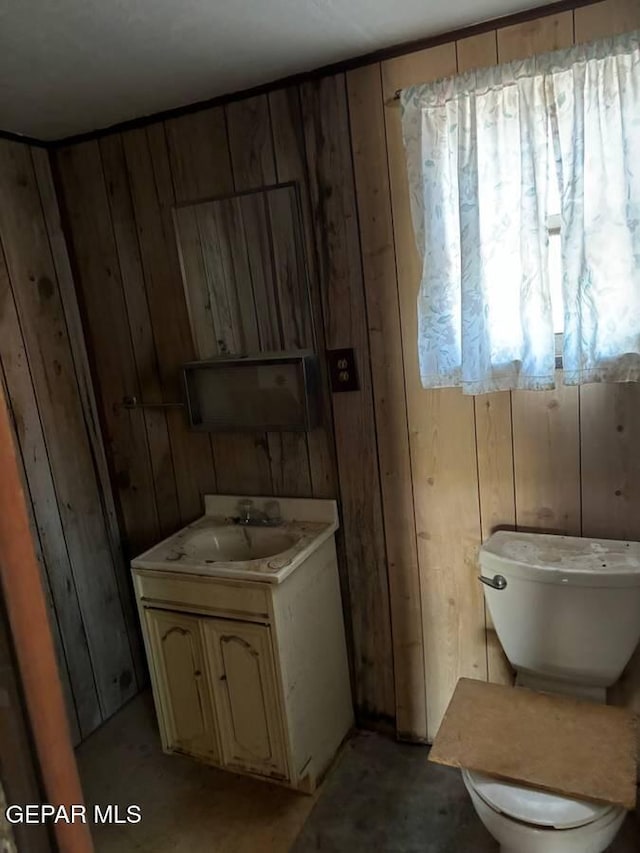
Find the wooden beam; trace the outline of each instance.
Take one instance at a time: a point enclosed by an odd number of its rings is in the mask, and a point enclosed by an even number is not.
[[[10,417],[4,389],[0,386],[0,539],[0,575],[34,739],[48,802],[68,806],[83,803],[83,796],[73,750],[63,695],[36,554],[30,531],[27,501],[21,480],[17,450],[13,441]],[[52,826],[60,853],[92,853],[93,845],[87,824],[58,822]]]

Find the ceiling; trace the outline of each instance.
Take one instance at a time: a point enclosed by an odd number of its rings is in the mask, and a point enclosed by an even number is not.
[[[0,0],[0,129],[43,139],[53,139],[106,127],[119,122],[233,92],[400,43],[432,35],[544,4],[544,0],[311,0]]]

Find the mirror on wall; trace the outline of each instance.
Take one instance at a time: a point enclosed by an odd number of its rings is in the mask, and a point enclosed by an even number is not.
[[[251,192],[176,206],[173,213],[186,299],[197,358],[204,359],[227,354],[251,354],[315,348],[298,189],[295,184],[283,184]]]

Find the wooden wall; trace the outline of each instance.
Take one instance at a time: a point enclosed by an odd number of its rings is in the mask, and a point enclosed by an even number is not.
[[[480,585],[476,582],[478,545],[499,525],[590,536],[640,538],[640,458],[630,441],[640,417],[640,390],[637,385],[606,385],[562,388],[552,392],[513,392],[465,398],[458,390],[425,391],[420,387],[416,347],[416,293],[420,271],[410,220],[399,108],[393,97],[396,89],[478,67],[505,62],[640,26],[640,4],[635,0],[610,0],[506,27],[352,71],[347,76],[356,181],[368,294],[375,290],[374,300],[389,306],[370,327],[382,339],[380,357],[373,362],[374,376],[389,388],[393,376],[404,376],[405,407],[398,399],[391,416],[377,420],[381,461],[386,450],[411,469],[411,477],[392,482],[407,505],[413,495],[413,529],[406,529],[399,573],[405,577],[405,588],[417,591],[421,603],[400,626],[403,641],[420,643],[426,689],[421,698],[413,687],[406,692],[416,700],[415,712],[403,726],[401,710],[403,675],[396,670],[399,730],[431,739],[437,730],[453,688],[460,675],[508,682],[512,676],[486,614]],[[640,705],[640,667],[631,667],[616,691],[618,699]],[[404,676],[419,685],[421,662],[418,655],[406,656]]]
[[[83,738],[135,693],[139,681],[145,678],[126,567],[120,551],[118,526],[108,481],[105,457],[97,424],[92,390],[71,275],[46,152],[20,144],[0,140],[0,379],[6,386],[32,507],[34,533],[50,607],[50,616],[74,739]]]
[[[394,698],[387,576],[362,274],[360,262],[344,79],[340,79],[337,90],[314,87],[281,91],[61,149],[54,156],[90,348],[114,486],[122,512],[127,554],[134,554],[202,513],[202,495],[208,492],[337,497],[336,464],[339,471],[342,520],[343,593],[353,637],[356,700],[360,712],[393,718]],[[127,395],[149,402],[180,400],[180,366],[195,356],[172,222],[172,206],[289,181],[299,184],[317,347],[355,346],[361,371],[361,391],[337,396],[332,404],[324,381],[323,426],[308,434],[200,434],[188,431],[184,413],[177,410],[126,410],[120,404]],[[307,181],[307,149],[315,162],[312,179]],[[234,352],[236,335],[223,341],[226,351]]]
[[[508,681],[512,676],[487,618],[476,568],[478,546],[498,524],[586,535],[640,538],[640,458],[633,437],[640,425],[640,391],[636,385],[607,385],[465,397],[457,390],[424,391],[419,384],[416,339],[416,300],[419,272],[409,212],[396,89],[479,66],[495,64],[640,26],[639,0],[608,0],[513,25],[193,114],[59,149],[54,158],[90,346],[107,451],[130,554],[198,515],[205,491],[340,496],[343,528],[342,553],[347,610],[352,624],[356,703],[362,713],[394,718],[401,738],[432,739],[458,676]],[[206,436],[187,432],[181,412],[122,410],[122,396],[133,395],[150,402],[176,399],[179,366],[194,355],[171,221],[172,205],[289,180],[300,183],[306,245],[319,347],[355,346],[360,373],[361,391],[325,396],[325,424],[305,441],[292,436]],[[616,700],[640,705],[640,655],[615,691]]]

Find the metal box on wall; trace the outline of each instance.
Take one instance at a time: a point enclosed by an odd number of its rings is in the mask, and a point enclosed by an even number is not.
[[[183,368],[189,421],[191,428],[204,431],[303,431],[314,429],[318,422],[318,372],[317,357],[313,352],[304,350],[287,353],[266,353],[249,356],[225,356],[186,364]]]

